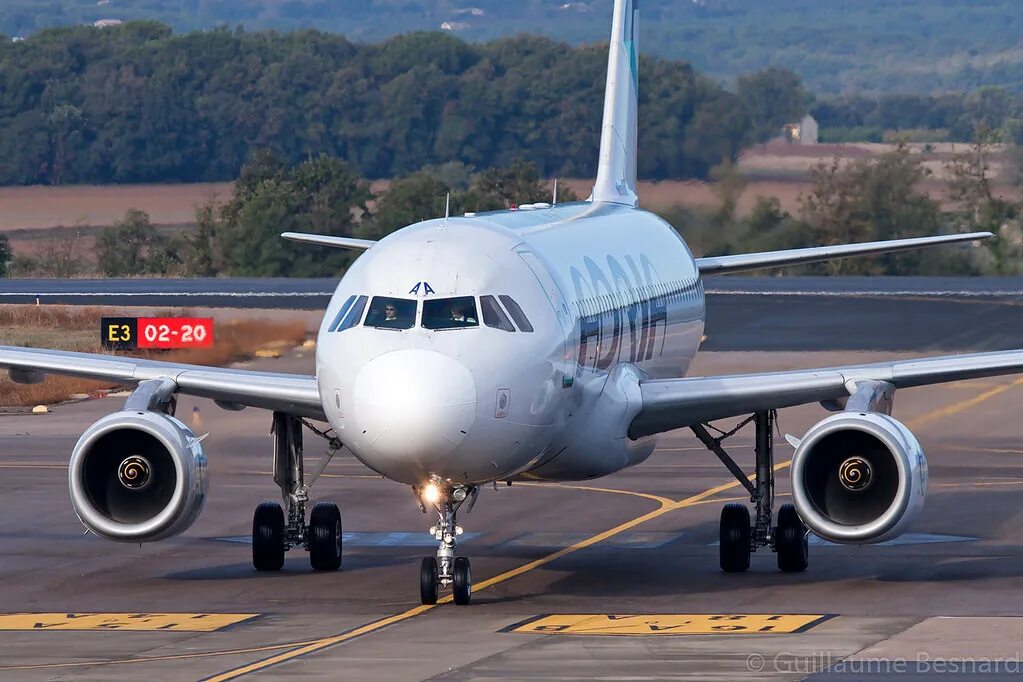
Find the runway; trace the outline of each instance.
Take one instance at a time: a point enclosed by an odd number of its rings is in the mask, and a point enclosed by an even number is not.
[[[707,325],[704,349],[715,351],[813,351],[836,350],[895,351],[986,351],[1019,347],[1023,340],[1023,278],[753,277],[707,277]],[[32,280],[0,279],[0,303],[96,305],[162,307],[324,310],[338,281],[331,279],[228,279]]]
[[[932,481],[925,511],[902,542],[870,547],[812,546],[810,570],[800,575],[778,573],[773,554],[760,550],[747,574],[722,574],[717,567],[717,519],[722,503],[742,498],[724,468],[686,432],[668,434],[648,462],[609,478],[571,485],[518,485],[484,490],[473,513],[459,517],[470,538],[461,548],[472,559],[475,588],[471,607],[418,605],[418,559],[433,551],[426,530],[433,520],[420,513],[407,489],[379,478],[348,456],[336,459],[313,489],[313,500],[330,499],[341,504],[347,544],[341,572],[313,574],[302,551],[291,552],[281,574],[258,574],[251,569],[247,544],[253,507],[277,494],[270,477],[269,415],[264,411],[225,412],[205,400],[182,398],[177,413],[206,433],[211,472],[210,498],[197,524],[179,538],[149,546],[117,545],[84,535],[67,499],[65,467],[69,451],[87,424],[121,405],[114,397],[56,407],[50,415],[0,417],[0,675],[18,680],[199,680],[307,678],[395,680],[580,679],[860,679],[866,672],[880,680],[904,663],[908,672],[931,673],[938,662],[1002,658],[997,671],[1011,673],[1023,639],[1023,458],[1017,414],[1023,380],[1008,376],[898,393],[895,414],[915,431],[928,453]],[[694,374],[739,372],[884,359],[883,353],[721,352],[701,355]],[[825,413],[817,405],[782,411],[781,432],[800,434]],[[291,356],[259,364],[280,371],[311,371],[311,357]],[[729,444],[744,467],[751,467],[751,434],[743,430]],[[786,466],[792,449],[779,444],[778,504],[787,500]],[[308,467],[324,452],[307,436]]]

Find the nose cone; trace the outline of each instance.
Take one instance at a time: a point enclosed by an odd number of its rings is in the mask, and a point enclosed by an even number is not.
[[[425,350],[405,349],[385,353],[371,360],[357,375],[354,387],[354,410],[351,416],[361,435],[360,440],[368,445],[376,456],[405,460],[416,459],[428,470],[432,465],[423,458],[435,459],[453,451],[466,436],[475,419],[476,391],[472,374],[463,364],[441,353]]]

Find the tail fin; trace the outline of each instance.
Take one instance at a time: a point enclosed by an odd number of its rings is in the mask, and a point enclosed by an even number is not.
[[[636,191],[638,83],[637,26],[637,0],[615,0],[610,43],[599,160],[597,176],[590,200],[635,206],[639,203]]]

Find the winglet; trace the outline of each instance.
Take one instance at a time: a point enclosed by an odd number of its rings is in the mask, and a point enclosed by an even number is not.
[[[377,241],[364,239],[326,235],[289,232],[283,232],[280,236],[285,239],[298,242],[315,244],[337,248],[360,250],[366,250],[372,247]]]
[[[636,192],[637,154],[637,113],[638,107],[637,0],[615,0],[610,42],[599,159],[597,176],[590,200],[597,202],[608,202],[633,206],[639,205]]]

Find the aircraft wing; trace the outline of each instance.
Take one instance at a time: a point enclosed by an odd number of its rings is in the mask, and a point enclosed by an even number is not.
[[[987,239],[995,236],[989,232],[977,232],[972,233],[878,241],[855,244],[835,245],[756,253],[699,258],[695,260],[701,275],[718,275],[834,260],[849,257],[898,252],[968,241]]]
[[[1023,350],[942,356],[873,364],[751,374],[640,381],[642,408],[630,425],[629,437],[636,438],[719,419],[815,402],[850,397],[850,389],[856,381],[872,380],[889,382],[897,388],[906,388],[1006,374],[1023,373]]]
[[[4,346],[0,346],[0,368],[7,368],[14,380],[24,383],[37,383],[47,374],[58,374],[131,385],[147,379],[170,378],[175,382],[179,393],[208,398],[227,404],[263,408],[325,421],[315,377],[310,376],[202,366],[107,355]]]
[[[308,233],[284,232],[280,236],[285,239],[298,242],[315,244],[337,248],[360,250],[366,250],[372,247],[377,241],[351,237],[343,237]]]

